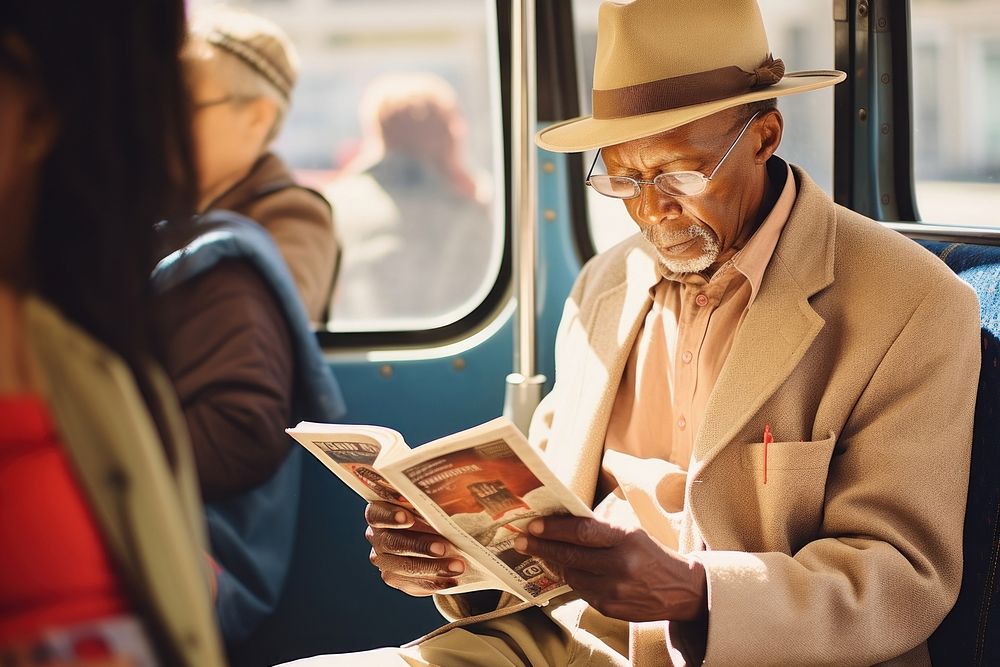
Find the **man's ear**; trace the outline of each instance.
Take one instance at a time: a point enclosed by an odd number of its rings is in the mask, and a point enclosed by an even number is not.
[[[247,106],[250,114],[250,125],[255,135],[260,137],[261,141],[265,141],[271,130],[277,118],[278,110],[277,104],[271,99],[264,97],[259,97],[249,102]]]
[[[761,116],[757,134],[759,141],[755,158],[756,164],[765,164],[777,150],[781,142],[783,131],[783,118],[779,110],[773,108]]]

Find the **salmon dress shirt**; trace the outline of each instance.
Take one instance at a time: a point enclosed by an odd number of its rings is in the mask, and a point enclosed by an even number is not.
[[[729,261],[708,277],[701,273],[668,273],[650,290],[652,302],[627,361],[610,418],[598,486],[598,498],[604,498],[597,509],[597,515],[619,525],[639,527],[666,546],[676,549],[683,512],[685,483],[693,446],[712,392],[740,326],[759,289],[765,271],[793,207],[797,189],[791,169],[785,164],[786,180],[776,204],[746,245]]]

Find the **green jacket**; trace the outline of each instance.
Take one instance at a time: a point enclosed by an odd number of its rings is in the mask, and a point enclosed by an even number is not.
[[[191,450],[178,403],[165,377],[155,367],[149,373],[172,445],[173,467],[168,462],[156,428],[128,365],[40,300],[29,297],[26,308],[28,334],[42,379],[42,389],[71,461],[123,581],[146,625],[158,642],[164,664],[207,667],[226,664],[212,610],[207,581],[206,544]]]

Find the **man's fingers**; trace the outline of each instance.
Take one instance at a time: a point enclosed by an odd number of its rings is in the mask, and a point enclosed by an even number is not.
[[[411,512],[391,503],[379,502],[372,502],[366,507],[365,514],[365,518],[369,525],[375,528],[410,528],[414,523],[416,518]]]
[[[426,596],[457,585],[456,577],[465,570],[465,563],[459,560],[447,558],[433,559],[398,556],[378,553],[373,549],[370,553],[370,561],[380,570],[383,581],[388,585],[414,596]]]
[[[385,583],[412,596],[421,597],[430,595],[455,586],[457,583],[455,579],[444,578],[430,579],[415,579],[392,573],[382,572],[382,578]]]
[[[529,524],[528,529],[531,534],[547,540],[562,542],[596,548],[606,548],[616,546],[628,536],[629,530],[594,519],[569,516],[549,516],[542,519],[536,519]]]
[[[378,568],[386,584],[415,596],[426,596],[455,585],[455,578],[466,571],[465,561],[456,557],[459,550],[435,533],[426,533],[413,530],[374,528],[369,525],[365,536],[373,546],[369,556],[370,562]]]
[[[435,533],[426,533],[410,530],[373,528],[369,526],[365,533],[366,537],[376,551],[380,553],[414,557],[433,558],[454,556],[458,554],[458,550],[445,539]]]
[[[439,533],[414,511],[390,503],[380,502],[372,502],[366,507],[365,518],[369,525],[375,528],[396,529],[406,529],[434,534]]]
[[[582,547],[570,544],[525,536],[520,536],[515,541],[515,550],[539,557],[558,570],[575,569],[598,574],[606,572],[609,568],[607,550],[590,547]]]
[[[393,555],[377,552],[373,549],[370,553],[370,561],[383,572],[383,578],[388,575],[394,575],[414,579],[453,579],[465,571],[465,564],[461,559],[449,558],[434,559]]]

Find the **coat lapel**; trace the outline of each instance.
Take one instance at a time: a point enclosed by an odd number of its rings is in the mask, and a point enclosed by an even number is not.
[[[650,290],[660,279],[652,248],[641,238],[626,255],[626,280],[597,295],[592,309],[579,313],[583,327],[579,334],[587,337],[573,347],[580,360],[577,400],[572,397],[564,405],[571,414],[563,445],[554,449],[559,452],[559,460],[552,463],[565,473],[571,487],[585,501],[593,500],[603,452],[605,435],[622,374],[637,335],[652,302]]]
[[[826,322],[808,303],[811,297],[832,283],[836,225],[833,203],[802,171],[792,167],[800,189],[795,205],[766,271],[760,290],[737,335],[708,404],[701,429],[694,445],[694,452],[699,468],[704,468],[738,433],[795,369]]]

